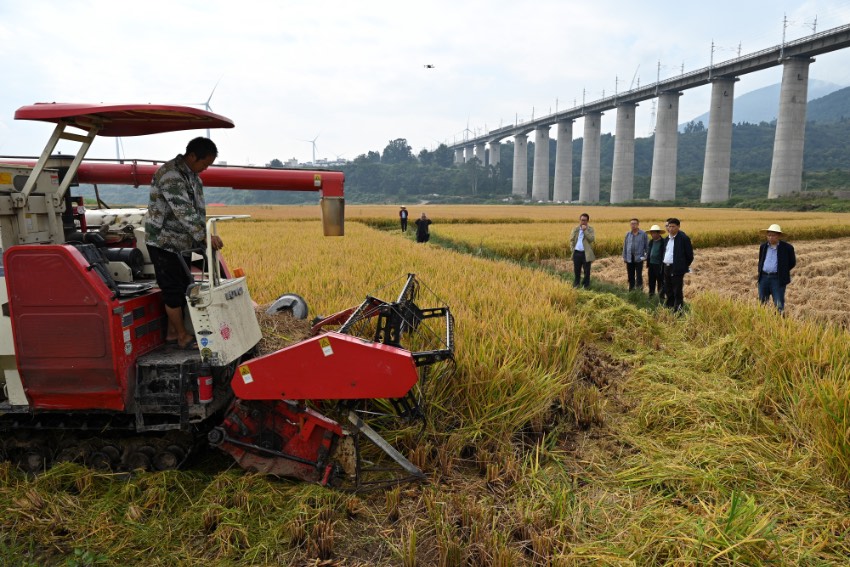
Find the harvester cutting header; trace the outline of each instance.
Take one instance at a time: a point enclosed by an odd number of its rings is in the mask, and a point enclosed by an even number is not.
[[[145,209],[85,209],[82,197],[71,195],[70,188],[82,184],[149,185],[158,164],[85,162],[85,155],[96,136],[132,136],[183,130],[234,127],[227,118],[196,108],[160,105],[38,104],[19,108],[14,117],[57,124],[39,159],[0,158],[0,241],[3,249],[0,333],[0,455],[35,473],[55,461],[78,461],[98,468],[162,470],[179,467],[206,442],[230,454],[243,468],[331,485],[361,488],[422,476],[422,472],[367,424],[364,416],[391,415],[396,419],[425,421],[421,381],[430,366],[432,378],[446,378],[453,362],[453,319],[448,307],[419,308],[418,299],[424,287],[410,274],[394,301],[367,297],[362,304],[314,321],[310,338],[259,357],[257,347],[262,335],[244,274],[232,272],[212,245],[218,223],[246,215],[208,216],[206,248],[180,251],[191,282],[186,291],[187,318],[199,343],[196,351],[165,344],[165,309],[145,242]],[[344,235],[344,178],[342,172],[212,166],[200,175],[205,186],[276,190],[319,191],[325,236]],[[269,307],[270,314],[307,316],[306,302],[288,293]],[[52,156],[60,139],[80,143],[76,156]],[[361,437],[369,438],[381,453],[361,447]],[[387,455],[395,462],[388,468],[381,463]]]

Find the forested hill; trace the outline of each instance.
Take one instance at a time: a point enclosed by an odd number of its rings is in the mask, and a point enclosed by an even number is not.
[[[382,152],[373,150],[359,156],[342,168],[346,175],[346,195],[349,202],[398,202],[502,199],[511,196],[513,145],[509,140],[502,144],[500,166],[483,168],[476,160],[459,166],[453,166],[453,152],[443,144],[434,151],[421,150],[416,156],[404,137],[389,142]],[[814,189],[846,189],[850,184],[850,88],[845,88],[808,103],[804,164],[805,175],[815,180]],[[736,195],[758,196],[766,192],[775,132],[775,122],[758,124],[742,123],[734,124],[732,142],[732,192]],[[707,129],[702,122],[690,122],[679,135],[678,156],[679,195],[686,199],[698,199],[698,189],[703,172]],[[207,203],[261,204],[316,203],[318,194],[263,191],[234,191],[229,189],[207,188]],[[635,198],[647,198],[651,172],[654,138],[635,139]],[[109,187],[101,187],[101,196],[107,203],[142,204],[147,203],[147,188]],[[607,200],[613,159],[614,135],[604,134],[601,138],[601,200]],[[573,199],[577,199],[581,157],[582,138],[573,141]],[[554,178],[556,141],[550,140],[550,189]],[[534,158],[534,143],[529,141],[528,187],[530,192]],[[80,191],[86,197],[94,194],[90,187]]]
[[[850,120],[850,87],[846,87],[823,97],[809,102],[807,106],[807,120],[812,122],[825,123],[844,122]]]

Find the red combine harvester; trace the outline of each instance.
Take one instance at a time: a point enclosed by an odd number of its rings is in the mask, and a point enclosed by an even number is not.
[[[234,127],[229,119],[197,108],[160,105],[37,104],[18,109],[14,118],[56,123],[54,131],[39,159],[0,158],[0,239],[2,243],[0,343],[0,455],[35,473],[58,461],[76,461],[111,470],[164,470],[180,467],[198,447],[210,444],[231,455],[244,469],[359,490],[420,477],[424,474],[365,422],[388,419],[425,423],[422,383],[430,367],[433,378],[444,379],[453,371],[453,319],[448,307],[421,308],[416,304],[423,287],[411,273],[393,302],[367,297],[360,305],[314,321],[310,338],[261,357],[256,350],[262,335],[244,274],[233,274],[213,249],[186,251],[186,268],[194,277],[187,291],[187,314],[200,347],[193,352],[164,344],[165,312],[144,242],[144,209],[85,209],[82,198],[69,193],[78,184],[149,185],[156,164],[83,162],[86,152],[97,135],[122,137],[192,129]],[[205,185],[243,189],[319,191],[325,236],[343,236],[344,198],[342,172],[212,166],[201,175]],[[306,302],[294,294],[282,295],[267,311],[278,316],[307,316]],[[80,143],[76,156],[51,157],[60,139]],[[217,234],[217,224],[247,215],[208,216],[207,234]],[[374,445],[360,445],[364,436]]]

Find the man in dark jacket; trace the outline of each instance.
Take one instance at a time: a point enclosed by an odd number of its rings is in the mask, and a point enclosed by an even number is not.
[[[418,243],[424,243],[430,241],[430,234],[429,227],[432,222],[430,219],[428,219],[425,213],[422,213],[420,218],[415,221],[415,224],[417,228],[416,239]]]
[[[408,212],[405,206],[401,206],[399,213],[400,224],[402,232],[406,232],[408,223]]]
[[[689,238],[680,228],[680,222],[678,218],[669,218],[666,225],[668,233],[665,243],[665,248],[663,261],[664,279],[664,285],[667,296],[665,305],[677,313],[683,310],[683,291],[684,275],[689,272],[694,258],[692,245]]]
[[[648,242],[647,266],[649,293],[650,297],[654,296],[657,286],[659,300],[664,301],[666,297],[664,290],[663,277],[663,259],[665,250],[664,246],[666,243],[661,234],[663,230],[657,225],[652,225],[650,232],[651,238]]]
[[[790,271],[796,266],[796,260],[794,247],[779,238],[783,234],[778,224],[772,224],[766,231],[766,242],[760,245],[758,268],[758,289],[759,299],[764,305],[771,296],[774,304],[780,313],[784,313],[785,293],[786,286],[791,282]]]

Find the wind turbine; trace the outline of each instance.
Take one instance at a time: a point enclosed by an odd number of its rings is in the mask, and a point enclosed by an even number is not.
[[[209,96],[205,101],[198,103],[191,103],[195,106],[202,106],[207,112],[212,112],[212,109],[210,105],[210,102],[217,87],[221,80],[220,77],[214,86]],[[207,138],[211,138],[211,133],[209,127],[207,130]]]
[[[319,134],[311,140],[302,140],[300,141],[308,142],[312,144],[312,163],[315,164],[316,162],[316,141],[320,135],[321,134]]]
[[[469,134],[473,134],[473,138],[474,137],[474,133],[469,127],[469,116],[468,116],[466,128],[463,131],[464,141],[467,141],[469,138]]]

